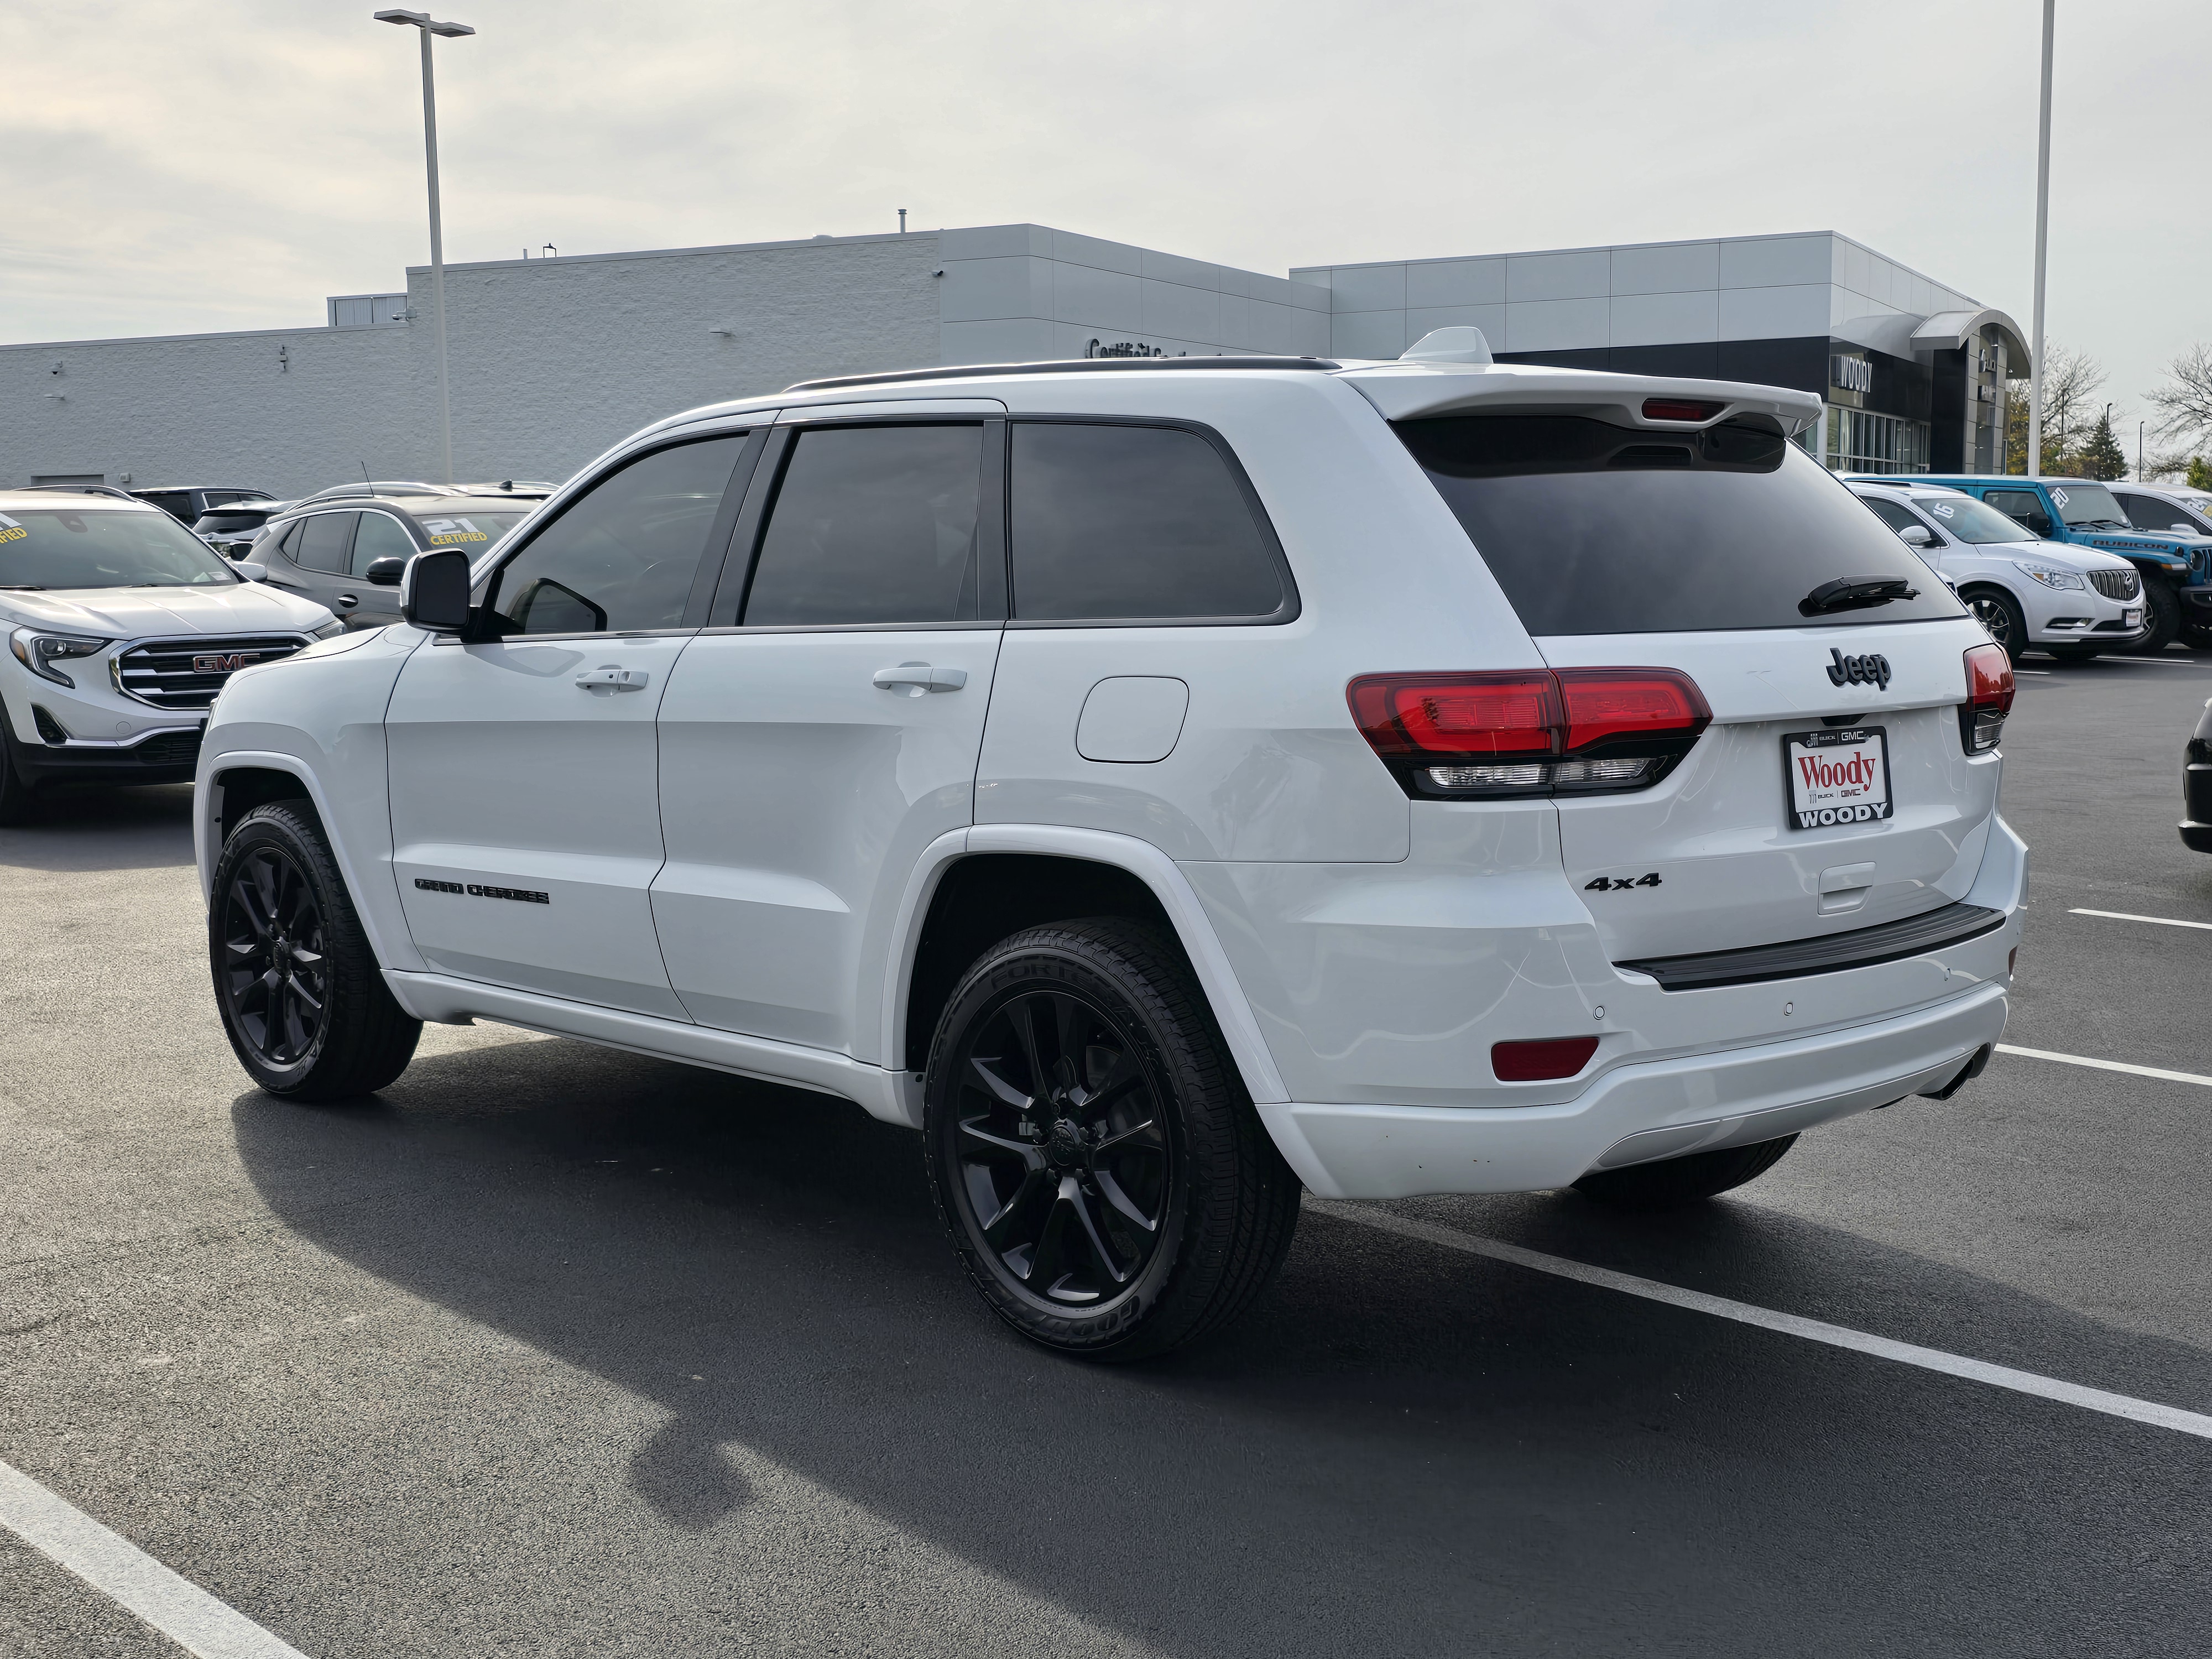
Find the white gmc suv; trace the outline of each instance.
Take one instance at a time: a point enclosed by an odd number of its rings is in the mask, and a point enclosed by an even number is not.
[[[948,1236],[983,1297],[1027,1336],[1094,1358],[1152,1354],[1216,1328],[1253,1299],[1285,1254],[1304,1187],[1350,1199],[1565,1188],[1626,1204],[1696,1200],[1750,1180],[1814,1124],[1960,1086],[2003,1029],[2027,860],[1996,807],[2011,677],[2002,652],[1887,527],[1791,441],[1818,404],[1773,388],[1495,364],[1480,345],[1388,364],[1292,359],[1097,360],[823,380],[667,419],[608,452],[494,552],[423,551],[406,566],[403,622],[234,675],[216,705],[200,764],[199,854],[220,1015],[243,1066],[270,1093],[314,1101],[379,1089],[407,1066],[422,1021],[495,1020],[825,1092],[919,1131]]]

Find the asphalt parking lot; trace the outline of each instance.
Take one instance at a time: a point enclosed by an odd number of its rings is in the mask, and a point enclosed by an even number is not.
[[[1316,1210],[1259,1311],[1213,1346],[1140,1369],[1100,1370],[1050,1358],[1001,1329],[964,1285],[930,1215],[916,1139],[832,1101],[492,1026],[428,1029],[416,1064],[375,1103],[338,1109],[283,1106],[246,1086],[211,1012],[183,788],[76,796],[0,843],[0,1458],[312,1658],[642,1654],[2167,1655],[2212,1646],[2212,1439],[1561,1278]],[[1767,1177],[1692,1213],[1624,1218],[1568,1194],[1408,1201],[1395,1217],[2148,1401],[2212,1412],[2212,1086],[2005,1054],[1950,1103],[1917,1101],[1811,1134]],[[2176,838],[2180,746],[2212,690],[2212,658],[2027,663],[2008,738],[2003,809],[2032,845],[2035,882],[2008,1044],[2212,1076],[2203,988],[2212,933],[2077,910],[2212,923],[2212,865]],[[0,1654],[155,1656],[182,1650],[0,1530]]]

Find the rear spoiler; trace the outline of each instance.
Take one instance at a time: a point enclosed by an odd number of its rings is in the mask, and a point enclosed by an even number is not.
[[[1388,421],[1514,410],[1592,414],[1617,424],[1674,431],[1694,430],[1746,414],[1769,416],[1793,438],[1820,418],[1824,405],[1817,396],[1795,389],[1726,381],[1651,376],[1508,363],[1479,364],[1403,361],[1350,366],[1336,375],[1366,398]],[[1650,400],[1705,404],[1713,411],[1695,420],[1649,418],[1644,406]]]

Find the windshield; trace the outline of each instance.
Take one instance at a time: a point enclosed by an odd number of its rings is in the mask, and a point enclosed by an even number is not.
[[[1963,495],[1954,499],[1916,498],[1914,504],[1935,517],[1947,534],[1962,542],[1976,544],[2023,542],[2038,539],[2021,524],[1978,500]]]
[[[167,514],[157,511],[15,510],[0,513],[0,588],[76,589],[234,584],[241,580],[227,562]]]
[[[2071,482],[2049,485],[2051,498],[2058,507],[2063,521],[2070,527],[2107,527],[2123,530],[2131,527],[2110,491],[2101,484]]]
[[[1778,429],[1732,422],[1691,434],[1626,428],[1582,416],[1506,416],[1419,418],[1394,427],[1451,509],[1533,636],[1850,625],[1956,617],[1961,609],[1927,565],[1843,484]],[[1901,579],[1917,596],[1867,607],[1823,611],[1808,605],[1811,590],[1834,580]]]
[[[501,541],[528,514],[471,511],[452,515],[417,516],[416,520],[432,548],[454,546],[464,548],[473,556]]]

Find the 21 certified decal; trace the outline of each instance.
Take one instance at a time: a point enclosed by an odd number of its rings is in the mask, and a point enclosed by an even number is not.
[[[467,518],[428,520],[423,526],[431,547],[439,547],[469,543],[481,543],[489,540],[489,533],[480,530]]]
[[[3,514],[0,514],[0,544],[23,538],[27,536],[27,532],[21,525]]]

